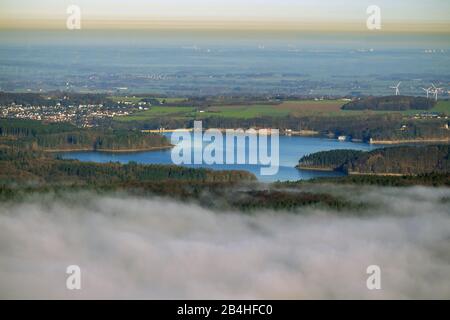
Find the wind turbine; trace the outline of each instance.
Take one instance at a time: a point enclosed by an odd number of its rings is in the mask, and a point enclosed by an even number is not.
[[[400,82],[396,85],[398,86],[389,87],[392,89],[395,89],[395,94],[397,97],[400,93],[400,92],[399,88],[402,82]]]
[[[443,90],[443,88],[437,88],[432,82],[432,86],[434,90],[431,92],[435,95],[435,99],[436,101],[438,100],[438,96],[439,92]]]
[[[429,99],[429,95],[431,91],[432,88],[430,87],[428,88],[421,88],[422,90],[426,92],[427,96],[427,99]]]

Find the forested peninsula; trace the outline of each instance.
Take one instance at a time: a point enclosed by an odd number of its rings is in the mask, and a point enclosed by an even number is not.
[[[384,148],[366,152],[351,150],[335,150],[316,153],[301,158],[297,168],[305,170],[319,170],[342,171],[349,174],[376,175],[415,175],[435,173],[442,174],[446,174],[450,173],[450,145],[426,145],[424,146],[400,146]]]
[[[50,152],[79,151],[129,152],[153,150],[172,147],[169,142],[163,135],[143,133],[136,130],[125,130],[99,129],[79,128],[71,124],[65,123],[56,123],[44,124],[40,121],[26,120],[6,120],[0,120],[0,145],[4,145],[27,150],[36,150]]]

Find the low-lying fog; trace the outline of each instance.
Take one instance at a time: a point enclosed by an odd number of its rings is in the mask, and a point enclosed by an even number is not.
[[[0,204],[0,298],[182,298],[196,299],[241,298],[297,299],[304,298],[358,298],[367,299],[390,298],[450,298],[450,189],[411,188],[407,189],[368,189],[352,197],[377,203],[377,209],[371,209],[363,214],[326,211],[314,209],[300,209],[298,214],[274,212],[247,214],[228,212],[217,213],[194,205],[183,204],[163,199],[141,199],[128,196],[93,197],[86,194],[71,195],[69,200],[56,200],[51,196],[30,199],[21,203]],[[69,264],[81,267],[81,290],[70,291],[66,289],[66,268]],[[377,264],[381,269],[381,290],[369,291],[366,286],[366,267]]]

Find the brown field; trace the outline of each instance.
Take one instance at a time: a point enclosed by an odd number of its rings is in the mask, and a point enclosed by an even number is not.
[[[306,100],[304,101],[286,101],[277,107],[280,108],[292,111],[300,111],[298,112],[307,111],[312,111],[333,112],[340,111],[341,107],[346,103],[344,101],[336,100],[326,100],[320,101]]]
[[[213,116],[231,117],[240,118],[249,118],[261,116],[286,116],[290,115],[294,116],[317,115],[328,116],[342,113],[341,108],[345,102],[340,100],[324,100],[320,101],[310,100],[299,100],[295,101],[286,101],[278,105],[263,104],[247,105],[219,106],[210,106],[202,115],[202,117]]]

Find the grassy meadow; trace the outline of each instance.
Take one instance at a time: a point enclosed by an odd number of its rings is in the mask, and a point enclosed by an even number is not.
[[[377,114],[400,113],[406,116],[412,116],[423,111],[419,110],[397,111],[368,111],[364,110],[358,111],[340,109],[347,101],[341,99],[337,100],[290,100],[275,104],[264,103],[252,104],[241,104],[231,105],[215,104],[204,106],[182,106],[188,99],[179,97],[181,98],[155,98],[166,105],[153,106],[148,110],[136,112],[128,116],[117,118],[116,121],[124,122],[131,121],[145,121],[169,116],[174,119],[206,119],[211,117],[243,119],[248,119],[262,117],[283,117],[290,116],[294,117],[311,116],[335,117],[346,116],[359,116],[363,114]],[[450,115],[450,101],[439,101],[435,107],[427,112],[437,112]],[[128,101],[133,103],[137,103],[144,98],[134,97],[111,97],[115,101]]]

